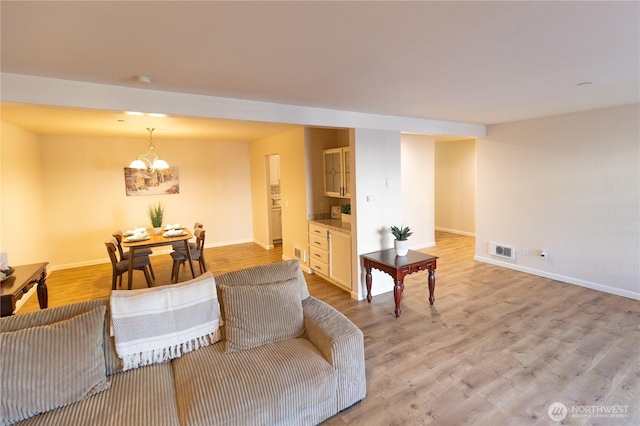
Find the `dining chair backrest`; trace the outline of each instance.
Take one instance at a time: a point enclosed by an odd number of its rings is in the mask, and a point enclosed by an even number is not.
[[[116,230],[112,235],[117,241],[118,243],[117,248],[120,256],[120,260],[124,260],[124,253],[121,245],[123,238],[123,234],[121,230]]]
[[[121,261],[119,262],[116,255],[116,251],[118,250],[122,253],[121,245],[115,236],[105,241],[105,245],[109,254],[113,269],[112,278],[112,290],[116,290],[116,281],[119,276],[121,286],[122,275],[129,270],[129,267],[124,265],[129,265],[129,262]],[[135,261],[133,265],[133,269],[143,271],[148,287],[152,287],[152,281],[149,272],[151,272],[151,264],[148,256],[140,257],[135,256]],[[129,283],[129,290],[131,290],[131,280]]]
[[[194,232],[196,239],[196,248],[200,253],[203,257],[204,245],[206,231],[203,228],[199,227],[201,228],[196,228]]]
[[[173,249],[177,251],[180,251],[184,250],[184,243],[179,241],[180,242],[174,242],[172,243]],[[194,225],[194,236],[199,228],[203,228],[203,224],[199,222],[195,222]],[[194,248],[197,249],[197,245],[193,243],[189,243],[190,245],[190,249],[193,250]]]
[[[115,269],[118,260],[116,256],[116,251],[120,245],[115,237],[113,237],[105,241],[105,245],[107,248],[112,265]]]
[[[190,263],[193,260],[197,260],[200,266],[201,273],[207,272],[206,264],[204,258],[204,246],[206,231],[201,227],[196,227],[194,230],[194,235],[196,238],[195,249],[190,245],[190,251],[191,259],[187,258],[185,250],[176,250],[170,254],[173,260],[171,279],[172,282],[177,282],[179,273],[180,265],[184,264],[185,261],[189,260]]]

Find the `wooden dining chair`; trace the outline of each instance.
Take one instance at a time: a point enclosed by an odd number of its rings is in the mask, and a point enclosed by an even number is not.
[[[180,241],[172,243],[173,250],[176,251],[183,251],[184,253],[185,249],[184,242]],[[194,227],[194,234],[195,236],[195,231],[199,228],[203,228],[203,224],[199,222],[195,222]],[[189,243],[189,245],[190,251],[194,251],[197,250],[197,244],[195,243]]]
[[[122,275],[128,271],[129,267],[129,260],[124,260],[118,261],[116,254],[119,245],[118,240],[114,237],[104,242],[112,264],[112,290],[116,290],[116,281],[119,280],[119,287],[122,287]],[[144,272],[145,277],[148,287],[151,287],[152,283],[151,277],[147,268],[150,266],[150,260],[148,256],[134,256],[134,264],[133,266],[134,270],[140,270]],[[129,286],[128,290],[131,290],[131,286]]]
[[[124,237],[122,231],[118,230],[111,235],[118,240],[118,249],[121,261],[127,260],[128,262],[129,256],[129,251],[124,251],[121,245]],[[136,257],[149,256],[152,254],[152,250],[149,248],[138,249],[138,250],[134,251]],[[155,281],[155,275],[151,263],[149,263],[148,267],[152,277]]]
[[[196,237],[196,250],[190,250],[192,260],[196,260],[198,261],[201,274],[207,271],[204,256],[204,245],[206,231],[200,227],[195,229],[194,233]],[[173,283],[177,282],[179,274],[180,265],[183,265],[188,259],[183,246],[183,251],[175,251],[170,254],[173,260],[171,279]]]

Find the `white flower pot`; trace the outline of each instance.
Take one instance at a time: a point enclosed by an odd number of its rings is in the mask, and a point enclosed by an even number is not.
[[[408,240],[404,240],[402,241],[398,240],[394,240],[394,245],[396,252],[397,256],[406,256],[408,252]]]
[[[153,230],[154,230],[154,234],[161,234],[163,229],[162,227],[154,227]]]

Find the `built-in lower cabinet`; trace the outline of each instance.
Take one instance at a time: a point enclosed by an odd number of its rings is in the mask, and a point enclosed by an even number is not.
[[[329,230],[329,277],[335,281],[338,284],[351,292],[351,238],[350,234]]]
[[[331,282],[346,290],[351,291],[351,237],[349,233],[338,231],[329,227],[314,223],[309,223],[309,242],[310,266],[312,270]]]
[[[325,227],[313,224],[309,224],[309,242],[310,266],[314,271],[326,276],[329,276],[329,254],[328,229]]]

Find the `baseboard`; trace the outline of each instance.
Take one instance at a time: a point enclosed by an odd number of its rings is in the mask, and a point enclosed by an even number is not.
[[[105,259],[96,259],[80,262],[57,265],[49,265],[48,268],[51,271],[63,270],[68,269],[105,264],[110,264],[110,262],[105,251]],[[211,243],[205,244],[205,248],[212,248],[230,245],[248,243],[254,242],[259,245],[259,243],[250,239],[244,239],[242,240],[237,240],[218,243]],[[168,255],[173,251],[169,245],[165,246],[154,247],[152,257]]]
[[[99,265],[106,264],[110,264],[110,260],[108,259],[96,259],[88,261],[72,263],[67,264],[55,265],[51,265],[47,268],[53,272],[53,271],[69,269],[82,267]],[[105,258],[107,254],[105,251]]]
[[[436,227],[434,229],[437,231],[439,231],[451,233],[460,235],[467,236],[475,237],[475,233],[465,231],[450,229],[446,228]]]
[[[366,295],[363,294],[361,299],[359,293],[356,291],[351,291],[350,296],[351,294],[351,299],[359,301],[362,300],[366,299]]]
[[[436,245],[435,241],[433,242],[431,242],[419,245],[409,247],[411,248],[409,249],[415,250],[419,250],[421,249],[435,247]]]
[[[258,242],[253,240],[254,239],[242,239],[240,240],[235,240],[222,242],[205,244],[205,248],[210,248],[219,247],[238,244],[251,243],[256,242],[254,243],[258,244]]]
[[[493,259],[475,255],[474,260],[517,271],[550,279],[561,282],[595,290],[632,299],[636,300],[640,300],[640,293],[636,293],[600,284],[561,275],[513,264]]]

